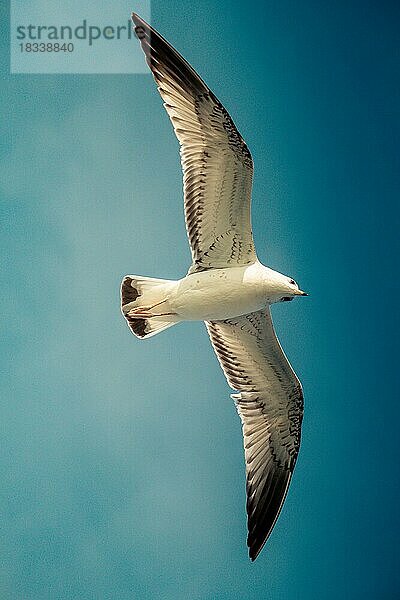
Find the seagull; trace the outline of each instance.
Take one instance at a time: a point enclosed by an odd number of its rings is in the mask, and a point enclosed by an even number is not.
[[[149,338],[181,321],[204,321],[213,347],[228,383],[235,392],[232,396],[242,423],[246,469],[246,482],[249,556],[252,561],[256,559],[272,531],[285,499],[299,452],[303,406],[302,386],[287,359],[276,336],[270,312],[270,305],[306,295],[294,280],[261,264],[258,260],[252,236],[250,203],[253,174],[253,160],[248,148],[227,111],[187,61],[157,32],[134,12],[132,18],[136,35],[139,40],[179,142],[183,175],[185,219],[192,257],[192,264],[186,276],[175,281],[134,275],[125,276],[121,286],[122,313],[132,332],[140,339]]]

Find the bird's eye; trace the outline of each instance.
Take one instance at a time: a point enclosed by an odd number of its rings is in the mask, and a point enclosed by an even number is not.
[[[292,279],[290,279],[289,282],[291,285],[296,285],[296,282]]]

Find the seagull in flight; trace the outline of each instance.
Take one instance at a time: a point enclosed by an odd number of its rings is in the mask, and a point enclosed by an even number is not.
[[[248,148],[227,111],[187,61],[158,33],[134,12],[132,18],[136,33],[179,142],[183,174],[185,219],[192,257],[192,263],[186,276],[176,281],[129,275],[124,278],[121,287],[122,312],[132,332],[140,339],[149,338],[181,321],[204,321],[213,347],[228,382],[235,392],[232,396],[242,423],[246,469],[248,532],[247,544],[251,561],[256,559],[272,531],[286,496],[299,451],[303,406],[302,386],[287,359],[275,334],[270,312],[271,304],[307,295],[293,279],[261,264],[258,260],[252,236],[250,203],[253,174],[253,160]]]

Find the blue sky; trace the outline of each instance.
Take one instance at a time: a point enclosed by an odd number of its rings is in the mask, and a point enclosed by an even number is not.
[[[151,77],[147,75],[9,75],[8,36],[2,36],[0,161],[2,362],[1,393],[1,532],[0,593],[2,599],[212,599],[281,600],[394,598],[399,587],[398,542],[397,338],[398,334],[397,287],[399,159],[398,6],[393,2],[253,2],[250,8],[236,1],[152,2],[152,23],[193,64],[228,109],[251,149],[255,163],[253,214],[255,240],[261,261],[295,278],[311,297],[274,307],[273,314],[280,339],[305,388],[305,414],[301,452],[288,498],[269,542],[254,565],[247,559],[243,454],[240,423],[202,323],[184,323],[143,343],[131,336],[119,312],[119,283],[127,272],[175,279],[186,273],[190,256],[184,230],[179,150]],[[4,6],[2,23],[9,20]]]

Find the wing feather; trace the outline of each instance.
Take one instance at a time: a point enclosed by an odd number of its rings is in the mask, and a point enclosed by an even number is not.
[[[185,206],[185,218],[193,262],[190,273],[207,269],[250,264],[257,260],[252,236],[250,210],[253,164],[251,154],[229,115],[220,102],[185,59],[149,25],[133,12],[132,19],[148,64],[152,72],[181,146],[181,159],[183,171]]]
[[[207,322],[207,326],[212,344],[230,385],[240,393],[232,395],[242,422],[245,454],[248,525],[248,542],[250,558],[255,560],[269,536],[283,505],[296,461],[299,448],[303,407],[303,397],[301,385],[282,350],[274,330],[269,309],[223,321]]]

